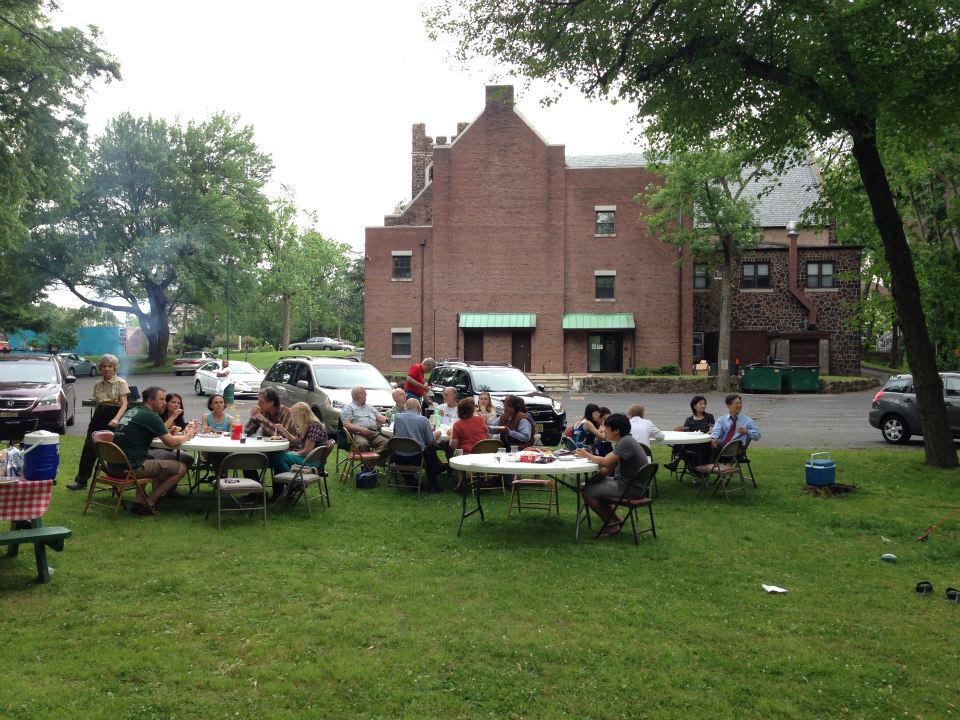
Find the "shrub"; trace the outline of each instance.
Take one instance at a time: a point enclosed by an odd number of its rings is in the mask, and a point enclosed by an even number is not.
[[[679,375],[679,367],[675,364],[668,364],[657,368],[652,371],[652,374],[657,375]]]
[[[633,374],[636,376],[646,376],[651,374],[650,368],[644,367],[638,367],[634,369]]]

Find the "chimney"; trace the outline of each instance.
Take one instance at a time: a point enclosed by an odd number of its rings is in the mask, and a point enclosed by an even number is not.
[[[485,93],[485,104],[487,108],[494,106],[502,106],[512,108],[514,104],[514,87],[511,85],[487,85]]]
[[[411,185],[411,200],[422,190],[426,183],[426,169],[432,160],[433,139],[425,135],[425,124],[421,123],[412,125],[412,152]]]
[[[468,127],[469,123],[465,122],[458,122],[457,125],[457,130],[456,132],[458,136],[460,134]]]

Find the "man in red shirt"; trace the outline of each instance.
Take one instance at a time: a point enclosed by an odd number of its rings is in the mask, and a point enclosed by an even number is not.
[[[420,400],[422,405],[425,398],[429,399],[427,395],[429,387],[426,382],[425,375],[432,372],[436,366],[436,361],[432,358],[428,357],[423,359],[420,363],[413,364],[408,371],[404,389],[408,398],[414,398]]]

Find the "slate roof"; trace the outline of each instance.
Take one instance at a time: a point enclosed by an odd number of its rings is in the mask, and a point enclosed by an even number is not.
[[[809,159],[802,163],[788,168],[778,179],[764,178],[750,182],[744,192],[744,196],[756,198],[764,188],[773,186],[772,190],[760,199],[756,211],[761,227],[785,227],[788,222],[799,220],[806,209],[819,198],[819,180]],[[640,152],[609,155],[590,155],[568,156],[566,160],[567,167],[571,169],[645,167],[645,158]]]

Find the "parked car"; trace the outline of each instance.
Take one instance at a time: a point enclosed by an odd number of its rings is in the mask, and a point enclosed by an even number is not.
[[[469,362],[448,360],[440,362],[429,377],[430,393],[437,403],[443,403],[443,388],[450,386],[456,388],[458,399],[469,396],[478,396],[480,392],[488,391],[498,412],[502,407],[502,399],[509,394],[515,395],[523,399],[536,424],[536,431],[541,434],[541,442],[550,445],[558,444],[566,425],[566,413],[561,403],[549,397],[541,386],[537,386],[519,369],[508,364],[482,361]]]
[[[26,423],[36,419],[38,428],[65,434],[66,426],[74,424],[76,408],[74,383],[77,377],[70,375],[64,361],[58,355],[33,355],[5,354],[0,356],[0,423],[5,435],[18,434]]]
[[[68,373],[77,376],[95,376],[97,373],[97,365],[83,356],[73,353],[61,353],[60,356],[67,367]]]
[[[212,360],[217,360],[216,356],[209,352],[202,351],[196,352],[187,352],[178,357],[172,364],[173,373],[178,376],[186,374],[192,374],[204,364]]]
[[[912,376],[908,373],[891,377],[875,395],[869,415],[869,423],[880,430],[887,443],[900,444],[908,442],[912,435],[922,435],[922,427],[918,411]],[[953,437],[960,438],[960,373],[952,372],[939,374],[944,386],[944,397],[949,423]]]
[[[353,350],[352,346],[348,347],[343,343],[333,338],[321,336],[310,338],[306,340],[290,344],[288,349],[295,350]]]
[[[314,412],[335,432],[338,425],[341,409],[352,400],[351,389],[359,384],[367,389],[367,402],[383,413],[394,405],[391,395],[393,387],[374,366],[351,358],[328,358],[288,356],[279,360],[269,369],[261,386],[276,388],[283,405],[290,406],[302,401],[310,405]]]
[[[234,396],[251,395],[256,396],[260,389],[265,373],[248,362],[231,360],[229,365],[230,371],[229,379],[234,383]],[[198,396],[215,393],[220,379],[216,375],[222,368],[222,360],[213,360],[202,365],[195,373],[194,389]]]

